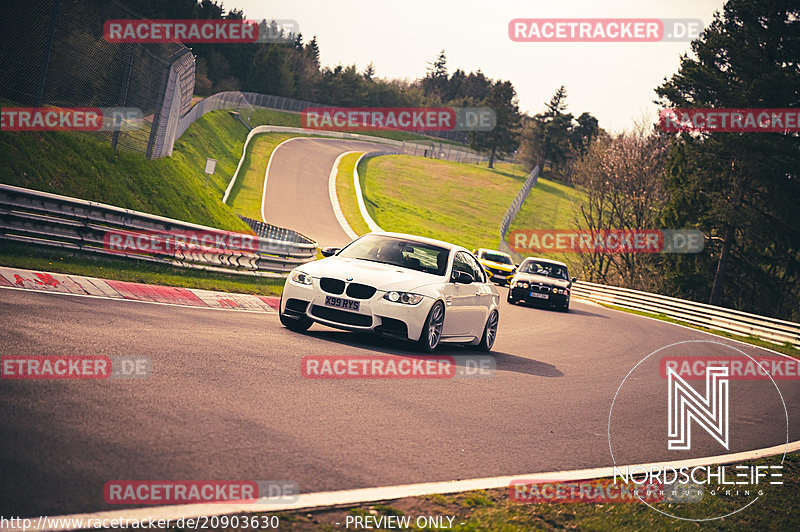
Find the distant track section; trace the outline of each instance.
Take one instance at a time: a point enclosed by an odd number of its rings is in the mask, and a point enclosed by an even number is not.
[[[320,247],[331,246],[341,246],[352,240],[339,224],[330,201],[328,183],[331,170],[340,154],[350,151],[385,151],[385,145],[367,142],[332,139],[299,137],[287,140],[274,149],[267,168],[262,203],[262,217],[266,223],[283,227],[288,227],[316,241]]]

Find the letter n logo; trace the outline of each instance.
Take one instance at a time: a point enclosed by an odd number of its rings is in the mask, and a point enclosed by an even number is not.
[[[667,368],[668,390],[668,450],[691,450],[691,421],[693,420],[723,446],[729,450],[729,367],[710,367],[705,368],[706,374],[706,384],[705,395],[701,395],[670,367]]]

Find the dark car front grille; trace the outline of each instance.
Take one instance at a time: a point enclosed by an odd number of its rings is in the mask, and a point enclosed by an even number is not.
[[[381,317],[381,324],[375,330],[380,333],[395,336],[406,338],[408,337],[408,328],[406,323],[397,319],[386,317]]]
[[[300,313],[305,313],[309,302],[296,299],[292,298],[287,300],[285,308],[288,310],[294,311]]]
[[[370,299],[376,292],[376,288],[367,285],[356,283],[352,283],[347,286],[346,293],[349,296],[358,299]]]
[[[372,317],[367,315],[358,314],[341,310],[316,305],[312,305],[311,314],[321,319],[343,324],[348,325],[367,327],[372,326]]]
[[[343,294],[345,286],[345,282],[341,280],[333,278],[324,277],[320,279],[320,286],[322,290],[329,293],[338,294]]]
[[[530,291],[542,293],[548,293],[551,291],[551,287],[547,285],[530,284]]]

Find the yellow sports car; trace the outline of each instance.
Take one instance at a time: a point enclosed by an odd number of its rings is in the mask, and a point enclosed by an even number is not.
[[[500,251],[481,248],[472,252],[474,254],[492,282],[505,286],[510,282],[516,272],[516,267],[510,255]]]

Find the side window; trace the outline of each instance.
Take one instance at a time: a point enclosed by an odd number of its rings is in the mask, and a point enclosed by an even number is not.
[[[472,272],[474,279],[478,282],[486,282],[485,274],[483,269],[481,266],[473,256],[465,254],[467,262],[469,263],[473,272]]]
[[[468,273],[474,276],[473,268],[467,259],[468,255],[463,252],[458,252],[455,256],[453,266],[453,272],[458,271]]]

